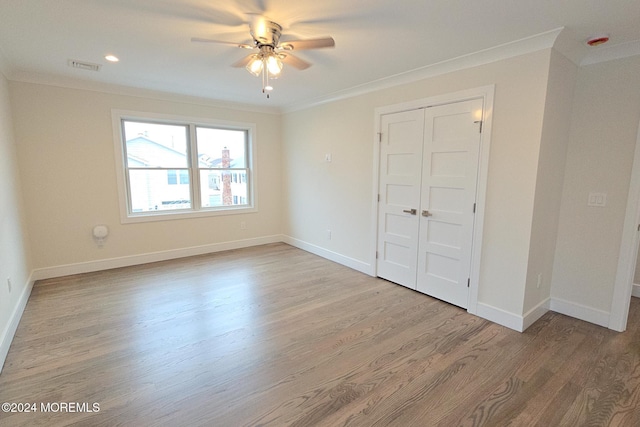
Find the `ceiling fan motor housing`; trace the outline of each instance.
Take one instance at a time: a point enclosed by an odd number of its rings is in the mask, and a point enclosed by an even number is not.
[[[260,19],[251,26],[251,34],[255,41],[258,47],[264,45],[268,45],[273,47],[277,47],[282,30],[282,27],[277,23],[264,19]]]

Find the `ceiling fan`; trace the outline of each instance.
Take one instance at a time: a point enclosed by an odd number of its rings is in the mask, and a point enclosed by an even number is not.
[[[335,47],[335,39],[328,37],[302,40],[280,41],[282,26],[266,17],[258,14],[250,14],[250,34],[253,42],[247,43],[238,43],[194,37],[190,41],[233,45],[240,48],[249,49],[257,51],[232,64],[233,67],[245,67],[252,74],[256,76],[262,76],[263,91],[269,99],[269,92],[273,89],[268,80],[279,77],[285,63],[297,69],[302,70],[311,67],[310,63],[291,54],[290,51]]]

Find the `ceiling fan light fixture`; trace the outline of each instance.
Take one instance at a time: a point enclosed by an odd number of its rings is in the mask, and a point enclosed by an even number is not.
[[[267,69],[271,76],[275,77],[280,75],[283,68],[283,64],[279,57],[274,54],[270,54],[266,60]]]
[[[246,67],[247,70],[252,74],[257,77],[262,73],[264,66],[262,57],[258,54],[255,54],[249,62]]]
[[[335,46],[335,41],[330,37],[300,40],[290,40],[280,43],[280,37],[282,33],[282,26],[263,15],[248,13],[250,19],[249,26],[249,32],[252,38],[252,43],[238,43],[194,37],[190,41],[199,42],[207,42],[231,45],[241,48],[258,50],[255,54],[250,54],[232,64],[236,68],[245,67],[248,72],[254,76],[262,78],[262,91],[269,99],[269,92],[274,89],[270,84],[270,80],[278,78],[281,74],[285,63],[295,69],[302,70],[309,68],[312,64],[283,51],[315,49]]]

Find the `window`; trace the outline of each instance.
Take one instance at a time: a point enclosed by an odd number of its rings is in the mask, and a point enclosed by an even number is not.
[[[247,124],[208,122],[137,113],[113,112],[114,130],[117,129],[116,146],[121,197],[121,215],[123,222],[130,222],[174,218],[182,216],[203,216],[255,211],[255,201],[252,159],[254,125]]]

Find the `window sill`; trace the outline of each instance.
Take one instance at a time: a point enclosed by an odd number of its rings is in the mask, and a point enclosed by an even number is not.
[[[257,207],[232,207],[228,208],[211,210],[185,211],[168,211],[164,212],[160,211],[144,213],[140,213],[125,215],[121,215],[121,224],[149,222],[187,219],[230,215],[252,213],[258,212]]]

